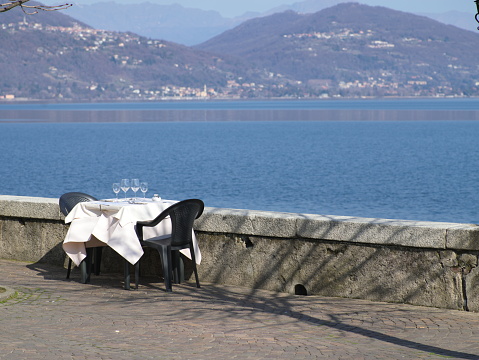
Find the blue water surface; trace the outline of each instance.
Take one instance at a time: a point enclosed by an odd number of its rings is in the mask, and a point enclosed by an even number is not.
[[[121,102],[99,103],[49,103],[37,102],[27,103],[17,102],[0,104],[0,109],[7,110],[40,110],[45,111],[52,110],[75,111],[110,111],[114,110],[131,111],[184,110],[297,110],[320,110],[324,109],[341,110],[347,109],[352,110],[459,110],[464,111],[479,110],[479,101],[475,98],[415,98],[401,99],[351,99],[345,100],[341,99],[301,100],[296,99],[288,100],[244,100],[234,101],[228,100],[170,101],[148,102]]]
[[[364,217],[479,223],[479,121],[352,121],[208,122],[48,123],[0,123],[0,194],[12,195],[56,197],[67,191],[83,191],[101,198],[112,197],[111,184],[125,177],[137,177],[150,183],[149,197],[156,193],[167,199],[202,198],[207,206]]]

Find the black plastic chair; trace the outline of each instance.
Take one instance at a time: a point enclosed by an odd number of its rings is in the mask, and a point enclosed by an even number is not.
[[[64,194],[59,198],[59,202],[60,210],[64,216],[67,216],[72,209],[80,202],[96,201],[97,199],[90,195],[84,193],[78,192],[70,192]],[[96,247],[92,248],[87,248],[87,254],[86,263],[81,265],[87,267],[82,269],[81,273],[82,275],[82,282],[84,283],[89,282],[92,264],[93,263],[95,276],[99,274],[101,261],[102,249],[101,247]],[[69,279],[71,271],[72,264],[72,260],[70,258],[69,260],[67,272],[67,279]]]
[[[174,277],[179,283],[184,274],[178,274],[180,272],[179,250],[189,248],[190,250],[194,273],[196,281],[196,287],[200,287],[196,265],[196,261],[192,238],[193,224],[195,219],[199,218],[203,212],[204,208],[204,204],[202,200],[196,199],[187,199],[179,202],[162,211],[160,215],[151,221],[139,221],[136,225],[136,230],[139,241],[143,247],[150,247],[155,249],[159,252],[163,268],[163,274],[165,282],[166,291],[172,292],[172,285],[171,276],[174,271]],[[143,227],[154,227],[168,216],[170,217],[172,224],[172,233],[169,235],[152,238],[145,240],[143,238]],[[139,260],[135,267],[135,282],[136,288],[138,288],[139,276]],[[172,263],[172,251],[176,260]]]

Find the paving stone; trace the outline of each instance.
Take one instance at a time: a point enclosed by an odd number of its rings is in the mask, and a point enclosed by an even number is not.
[[[298,296],[245,288],[205,284],[199,289],[189,283],[174,286],[172,293],[166,293],[162,282],[154,278],[142,278],[139,291],[123,291],[122,276],[115,274],[93,275],[91,284],[80,284],[78,269],[74,271],[70,280],[65,280],[66,270],[54,266],[1,260],[2,285],[16,289],[17,296],[0,303],[0,325],[2,332],[0,339],[0,359],[208,359],[380,359],[479,359],[479,313],[348,299],[313,296]]]

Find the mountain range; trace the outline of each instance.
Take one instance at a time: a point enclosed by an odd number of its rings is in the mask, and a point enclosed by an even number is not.
[[[275,14],[268,17],[252,19],[194,48],[214,53],[238,57],[276,73],[282,74],[292,79],[311,83],[324,81],[334,84],[345,82],[372,83],[393,86],[410,82],[416,85],[424,84],[429,86],[458,88],[465,89],[471,85],[471,75],[477,76],[477,59],[475,50],[471,51],[471,45],[479,40],[478,34],[443,24],[428,18],[397,11],[382,7],[372,7],[355,3],[343,3],[312,14],[301,14],[291,11]]]
[[[225,18],[215,11],[207,11],[194,8],[187,8],[177,4],[169,5],[162,5],[150,2],[137,2],[130,4],[120,4],[114,1],[101,1],[91,4],[76,4],[67,10],[67,14],[95,28],[116,31],[130,31],[146,37],[166,40],[190,46],[196,45],[237,26],[243,22],[254,18],[268,16],[273,14],[290,10],[303,14],[311,14],[335,5],[347,2],[347,0],[305,0],[294,4],[277,7],[263,13],[250,12],[234,18]],[[475,31],[477,24],[472,14],[453,11],[446,13],[436,13],[420,14],[447,24],[451,24],[464,29]]]
[[[479,71],[476,60],[479,56],[479,35],[423,16],[355,3],[342,3],[311,14],[302,14],[292,11],[287,11],[244,21],[234,28],[193,47],[184,46],[173,42],[141,36],[131,32],[120,32],[95,29],[63,12],[48,12],[26,17],[21,11],[12,10],[0,15],[0,97],[34,99],[117,100],[154,100],[168,98],[347,97],[372,96],[479,96]]]

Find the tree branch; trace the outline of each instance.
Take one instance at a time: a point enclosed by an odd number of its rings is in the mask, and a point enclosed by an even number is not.
[[[0,4],[0,13],[8,11],[18,6],[20,6],[25,14],[32,15],[38,13],[39,10],[46,11],[52,11],[63,10],[73,5],[71,4],[65,4],[53,6],[39,5],[25,5],[23,4],[31,0],[18,0],[16,1],[10,1],[6,3]],[[34,9],[34,12],[27,12],[26,9]]]

